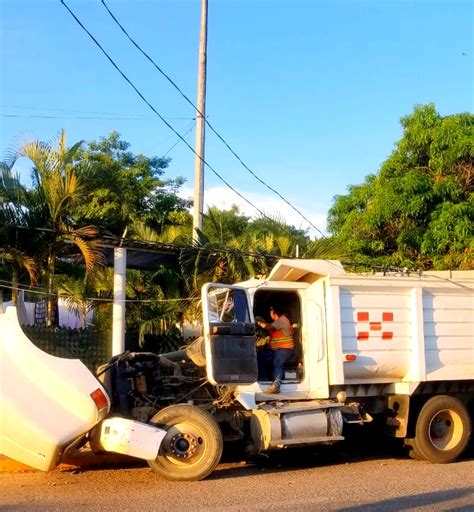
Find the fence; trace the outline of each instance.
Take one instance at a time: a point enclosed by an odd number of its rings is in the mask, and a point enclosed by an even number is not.
[[[98,366],[109,361],[111,354],[111,333],[106,331],[98,331],[94,329],[73,329],[67,328],[28,326],[22,326],[22,328],[31,341],[42,350],[57,357],[79,359],[94,373]]]
[[[40,349],[52,355],[63,358],[79,359],[94,373],[100,365],[108,362],[112,353],[111,331],[99,331],[93,328],[77,329],[24,325],[22,328],[31,341]],[[183,338],[176,334],[146,335],[144,343],[141,347],[138,341],[138,333],[134,331],[127,331],[125,338],[125,349],[131,351],[145,351],[159,353],[168,352],[176,349],[183,344]]]

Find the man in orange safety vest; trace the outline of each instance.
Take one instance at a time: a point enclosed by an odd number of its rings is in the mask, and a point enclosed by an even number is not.
[[[258,326],[268,331],[269,337],[269,350],[258,352],[259,379],[265,380],[269,380],[269,367],[272,366],[272,373],[273,381],[270,387],[265,389],[263,393],[272,394],[280,393],[280,386],[283,378],[285,362],[294,354],[294,342],[293,337],[294,331],[290,321],[279,306],[275,306],[270,308],[271,323],[261,322],[256,323]]]

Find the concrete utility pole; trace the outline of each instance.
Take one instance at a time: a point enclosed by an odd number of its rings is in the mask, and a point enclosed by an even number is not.
[[[121,246],[114,249],[114,288],[113,295],[114,299],[113,306],[112,344],[112,355],[116,355],[125,351],[125,316],[126,308],[125,304],[126,294],[126,286],[127,250]]]
[[[202,231],[203,223],[202,216],[204,205],[203,194],[204,196],[204,169],[205,147],[205,108],[206,86],[207,46],[208,0],[202,0],[201,7],[201,17],[198,74],[197,107],[199,111],[196,114],[196,140],[195,149],[196,153],[195,166],[194,199],[193,218],[193,239],[197,241],[198,235],[198,230]]]

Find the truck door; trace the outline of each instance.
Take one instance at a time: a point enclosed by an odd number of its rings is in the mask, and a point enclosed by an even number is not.
[[[207,375],[209,382],[215,385],[232,385],[250,384],[257,381],[258,375],[255,336],[255,326],[247,289],[236,286],[213,283],[208,283],[202,287],[203,320]]]

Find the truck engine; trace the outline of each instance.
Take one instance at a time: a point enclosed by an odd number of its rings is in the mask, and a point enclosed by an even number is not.
[[[127,352],[113,357],[108,364],[98,369],[98,376],[107,390],[112,402],[110,413],[145,423],[149,423],[158,411],[175,404],[191,404],[211,413],[219,424],[226,440],[238,440],[244,437],[242,429],[244,421],[244,413],[234,399],[232,388],[225,386],[216,386],[209,383],[206,376],[204,350],[201,337],[184,349],[162,355],[149,352]]]

